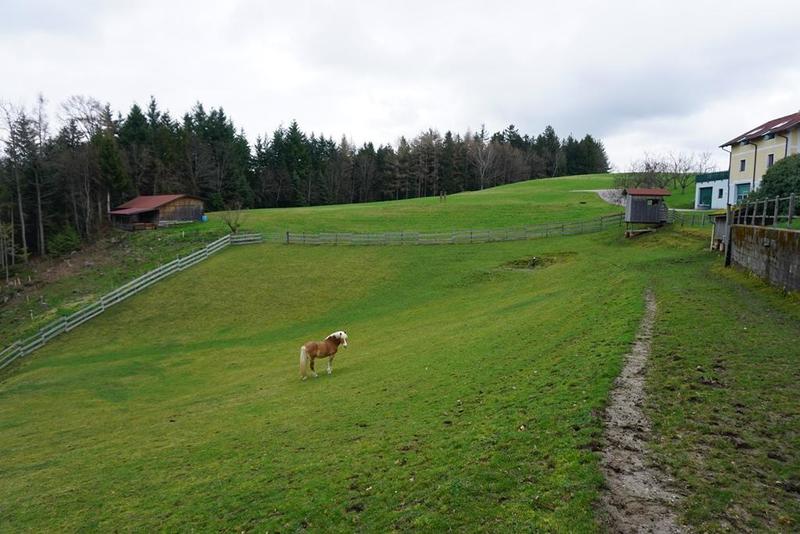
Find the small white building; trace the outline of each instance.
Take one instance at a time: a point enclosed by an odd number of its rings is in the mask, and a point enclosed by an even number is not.
[[[695,201],[694,205],[696,209],[722,209],[726,208],[728,201],[729,171],[716,172],[703,174],[698,174],[695,179],[696,188]]]

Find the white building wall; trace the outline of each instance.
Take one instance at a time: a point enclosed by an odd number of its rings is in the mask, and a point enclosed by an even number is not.
[[[728,201],[728,180],[718,180],[716,181],[712,181],[697,183],[696,185],[695,198],[695,209],[700,209],[700,200],[701,188],[712,187],[711,208],[709,209],[722,209],[726,208]]]

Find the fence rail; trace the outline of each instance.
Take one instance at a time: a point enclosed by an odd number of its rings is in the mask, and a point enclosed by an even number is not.
[[[702,227],[714,225],[714,218],[717,214],[702,213],[694,211],[679,211],[672,209],[669,212],[668,222],[675,224],[680,224],[681,226]]]
[[[777,226],[784,220],[787,225],[791,225],[798,215],[797,196],[793,193],[786,197],[777,197],[769,199],[763,199],[743,202],[737,206],[732,210],[731,217],[733,224],[738,224],[758,226]]]
[[[254,233],[250,234],[235,234],[231,235],[231,244],[236,245],[251,244],[262,243],[264,240],[264,235],[259,233]]]
[[[249,235],[236,236],[226,235],[207,245],[201,249],[184,257],[180,257],[166,264],[160,266],[102,296],[96,301],[69,315],[60,317],[40,328],[38,332],[22,340],[17,341],[0,351],[0,371],[18,359],[29,354],[60,334],[71,330],[102,313],[108,308],[132,296],[153,284],[175,273],[197,264],[217,252],[234,243],[247,243],[260,241],[251,240]]]
[[[352,233],[345,232],[335,233],[310,233],[286,232],[283,240],[286,244],[319,245],[420,245],[462,244],[525,240],[544,237],[581,234],[599,231],[614,225],[620,225],[623,220],[623,214],[616,214],[588,220],[496,229],[476,229],[456,230],[448,232],[414,232]]]

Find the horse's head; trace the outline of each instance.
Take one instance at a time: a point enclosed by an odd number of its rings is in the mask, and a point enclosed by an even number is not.
[[[336,341],[340,345],[344,347],[348,347],[348,334],[344,331],[338,331],[329,335],[327,339],[332,339]]]

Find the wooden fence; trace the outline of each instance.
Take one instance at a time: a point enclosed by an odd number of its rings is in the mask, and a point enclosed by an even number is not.
[[[232,244],[260,243],[262,239],[260,234],[225,235],[193,253],[160,266],[102,296],[98,300],[74,313],[59,318],[45,325],[36,333],[29,337],[14,343],[0,352],[0,370],[8,366],[19,358],[27,355],[39,348],[58,335],[71,330],[103,312],[108,308],[130,297],[161,280],[196,264]]]
[[[310,233],[286,232],[282,241],[287,244],[318,245],[419,245],[464,244],[524,240],[545,237],[581,234],[600,231],[611,226],[621,225],[624,214],[616,214],[588,220],[563,223],[556,223],[509,228],[493,229],[478,229],[456,230],[448,232],[419,232],[409,231],[374,233]]]
[[[746,201],[740,204],[733,209],[731,215],[732,224],[737,224],[759,226],[777,226],[784,220],[787,225],[791,225],[793,221],[798,215],[797,198],[794,193],[786,197],[776,197],[773,199],[769,199]]]
[[[714,220],[715,214],[704,213],[693,211],[679,211],[672,209],[669,212],[668,222],[675,224],[679,224],[682,226],[702,227],[714,225]]]

